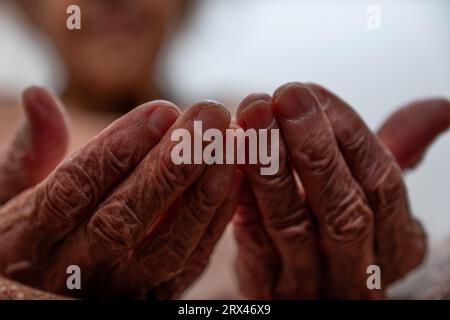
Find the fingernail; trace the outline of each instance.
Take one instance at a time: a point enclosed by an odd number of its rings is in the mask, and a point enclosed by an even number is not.
[[[327,107],[328,99],[328,94],[325,88],[315,84],[307,84],[308,87],[313,91],[322,107],[323,108]]]
[[[172,125],[177,119],[179,115],[179,111],[174,108],[167,106],[158,107],[151,113],[149,121],[149,125],[159,131],[162,137],[165,133]]]
[[[231,120],[231,116],[229,112],[225,107],[218,103],[213,101],[205,101],[198,105],[197,104],[198,109],[194,119],[196,121],[201,121],[204,129],[215,128],[219,129],[224,127],[225,125],[227,128]]]
[[[274,114],[272,108],[272,101],[269,95],[256,95],[255,96],[247,97],[241,104],[239,108],[239,117],[242,123],[245,128],[264,129],[271,127],[275,120]]]
[[[280,117],[288,120],[293,119],[291,120],[303,118],[313,112],[317,106],[317,102],[313,94],[312,90],[305,86],[300,84],[292,84],[281,88],[275,94],[275,103],[276,109]]]

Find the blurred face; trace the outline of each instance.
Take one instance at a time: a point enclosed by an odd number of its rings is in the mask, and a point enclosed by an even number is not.
[[[113,91],[117,94],[145,85],[153,71],[156,59],[162,45],[176,25],[181,14],[184,0],[46,0],[42,1],[28,0],[23,0],[25,8],[36,24],[51,38],[58,49],[66,65],[70,81],[92,92],[109,94]],[[81,7],[81,30],[68,30],[66,26],[66,19],[70,16],[66,12],[68,6],[75,4]]]

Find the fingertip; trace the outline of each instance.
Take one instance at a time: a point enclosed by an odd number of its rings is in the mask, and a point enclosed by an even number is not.
[[[23,107],[27,116],[32,123],[36,125],[48,125],[49,123],[55,123],[59,124],[62,120],[65,126],[68,122],[68,118],[64,106],[58,98],[47,90],[41,87],[35,86],[31,86],[24,91],[22,95]]]
[[[24,90],[22,96],[23,102],[26,107],[35,108],[40,111],[52,111],[57,110],[62,113],[64,112],[62,104],[57,97],[48,90],[42,87],[36,86],[32,86]]]
[[[213,100],[203,100],[196,105],[207,108],[213,108],[216,110],[217,110],[222,113],[229,125],[231,122],[231,114],[229,110],[225,107],[225,105],[217,101]]]
[[[320,105],[317,98],[311,88],[310,88],[304,84],[297,82],[291,82],[281,86],[274,92],[274,106],[277,113],[281,118],[288,120],[292,120],[304,118],[316,110],[316,106]]]
[[[274,101],[276,102],[285,95],[293,91],[300,90],[310,90],[307,85],[300,82],[288,82],[280,86],[274,91],[273,96]]]
[[[193,117],[193,121],[200,121],[205,129],[213,128],[224,130],[230,126],[231,120],[231,115],[227,108],[222,104],[216,101],[212,100],[205,100],[195,104],[188,109],[186,113],[188,117]]]
[[[45,89],[45,88],[35,85],[33,85],[28,87],[23,91],[22,96],[25,97],[32,96],[36,94],[47,94],[47,92]]]
[[[265,93],[253,93],[245,98],[240,104],[238,108],[237,115],[237,120],[240,125],[245,128],[250,128],[263,129],[271,127],[275,120],[275,117],[272,108],[272,97]]]
[[[157,136],[162,137],[177,120],[181,113],[180,109],[174,104],[168,101],[162,100],[155,100],[140,106],[139,108],[145,112],[147,112],[148,120],[148,124],[151,129],[154,130]]]
[[[436,106],[436,108],[440,111],[440,115],[447,121],[447,126],[450,126],[450,100],[446,98],[442,97],[438,97],[436,98],[430,99],[430,103]]]
[[[22,95],[23,107],[28,116],[32,116],[39,112],[41,113],[42,109],[46,109],[51,108],[51,99],[48,93],[42,87],[32,86],[23,91]]]

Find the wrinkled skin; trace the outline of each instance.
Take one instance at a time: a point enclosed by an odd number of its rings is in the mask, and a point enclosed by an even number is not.
[[[238,110],[238,123],[245,128],[279,128],[283,137],[280,146],[280,172],[275,176],[261,176],[257,166],[245,166],[245,173],[248,178],[234,224],[239,250],[236,262],[241,291],[246,297],[256,299],[307,299],[324,298],[367,299],[384,298],[387,286],[405,275],[422,262],[426,251],[426,236],[420,224],[412,217],[401,170],[415,165],[434,138],[450,126],[450,104],[445,98],[420,101],[401,109],[387,120],[377,135],[373,134],[349,105],[321,86],[292,83],[280,87],[272,97],[266,94],[254,94],[244,99]],[[368,266],[375,264],[381,267],[382,290],[369,290],[366,285]]]
[[[180,117],[176,107],[166,102],[158,101],[141,106],[117,121],[52,172],[52,167],[62,159],[68,139],[64,113],[54,98],[41,89],[33,88],[24,93],[24,105],[28,120],[0,162],[0,197],[4,201],[26,188],[31,188],[12,199],[0,209],[1,273],[41,290],[34,289],[0,277],[0,298],[58,298],[48,292],[72,295],[65,288],[65,268],[70,264],[79,264],[83,271],[83,285],[78,297],[176,298],[199,276],[238,202],[240,176],[231,166],[172,166],[166,157],[171,144],[165,132],[179,126],[191,129],[192,120],[201,116],[206,126],[224,128],[229,125],[229,116],[218,106],[210,102],[195,105]],[[257,166],[244,167],[248,180],[243,193],[235,225],[239,242],[238,273],[243,292],[251,298],[307,298],[328,297],[351,298],[379,298],[384,293],[365,290],[365,264],[379,263],[383,269],[383,287],[406,273],[421,261],[425,250],[423,232],[409,214],[406,197],[398,166],[387,150],[345,103],[321,87],[292,84],[280,88],[273,99],[266,95],[253,95],[243,101],[238,114],[239,124],[244,127],[281,127],[284,138],[281,145],[281,171],[275,178],[259,176]],[[430,100],[415,103],[400,110],[385,122],[378,134],[403,168],[415,165],[430,142],[450,125],[449,103],[444,100]],[[288,105],[312,106],[314,111],[287,121],[283,109]],[[350,195],[345,204],[363,217],[343,215],[344,222],[333,225],[345,210],[338,199],[343,194]],[[292,164],[303,182],[301,192],[297,191],[297,178],[289,168]],[[335,175],[341,182],[329,178],[326,185],[316,173]],[[380,183],[379,171],[389,169]],[[32,186],[51,171],[50,175],[37,186]],[[308,141],[323,142],[329,143],[305,145]],[[409,142],[412,136],[416,142],[413,147]],[[331,211],[337,215],[327,219]],[[153,116],[159,120],[152,125]]]
[[[53,97],[41,88],[31,88],[24,95],[24,109],[35,108],[55,115],[42,120],[48,124],[59,123],[45,131],[23,130],[9,150],[2,162],[2,196],[4,200],[29,185],[22,183],[8,185],[17,172],[30,173],[26,166],[34,166],[40,178],[51,172],[41,183],[24,191],[6,203],[0,210],[0,273],[8,278],[47,292],[79,297],[113,298],[117,297],[138,298],[176,298],[197,278],[207,264],[209,256],[235,210],[241,177],[232,165],[174,165],[170,158],[170,151],[175,143],[170,140],[171,130],[184,127],[192,133],[194,120],[202,120],[204,128],[217,128],[223,132],[230,125],[230,115],[223,107],[214,102],[203,102],[190,107],[181,116],[177,107],[168,102],[156,101],[139,106],[115,122],[52,171],[49,162],[44,165],[32,153],[40,151],[45,137],[67,132],[62,111]],[[66,286],[67,267],[74,264],[80,266],[82,273],[82,290],[69,291]],[[67,139],[51,138],[46,142],[64,150]],[[26,126],[39,126],[38,117],[30,115]],[[11,166],[4,164],[13,158],[19,160],[14,170],[8,171]],[[56,164],[64,152],[55,152],[51,163]],[[21,296],[29,297],[29,287],[22,290]]]

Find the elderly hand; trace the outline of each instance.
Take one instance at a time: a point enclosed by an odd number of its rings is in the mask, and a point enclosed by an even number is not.
[[[292,83],[280,87],[272,97],[264,94],[255,94],[245,98],[238,111],[238,122],[245,129],[280,128],[283,137],[280,142],[280,170],[276,176],[260,176],[258,166],[245,166],[247,181],[242,202],[235,220],[235,233],[239,247],[237,262],[238,277],[243,294],[250,298],[262,299],[333,298],[382,298],[387,286],[420,264],[426,251],[426,237],[420,225],[411,215],[407,194],[398,162],[405,167],[411,166],[419,159],[424,150],[438,133],[448,128],[450,121],[448,100],[423,101],[404,109],[389,119],[380,131],[380,139],[374,135],[351,107],[333,94],[319,86]],[[369,265],[377,265],[381,268],[382,290],[371,290],[366,286]],[[394,158],[385,146],[390,148],[398,160]]]
[[[194,105],[181,115],[177,107],[165,101],[155,101],[138,107],[112,124],[54,170],[40,184],[25,191],[10,200],[0,210],[0,273],[9,278],[45,291],[77,297],[175,298],[195,280],[202,271],[215,244],[235,210],[240,182],[233,165],[174,164],[170,157],[173,144],[169,133],[178,128],[184,128],[192,133],[194,120],[201,120],[205,129],[216,128],[223,132],[230,125],[230,114],[215,102],[205,102]],[[66,287],[67,267],[75,264],[81,268],[81,290],[70,290]],[[38,90],[41,106],[55,104],[53,98],[44,91]],[[49,136],[44,136],[41,141],[44,146]],[[13,196],[13,192],[7,191],[7,197]],[[20,190],[26,184],[20,183]]]
[[[23,108],[26,116],[26,120],[17,133],[15,138],[12,142],[0,155],[0,204],[4,203],[9,199],[16,195],[23,190],[36,184],[46,177],[64,157],[68,144],[69,135],[66,120],[66,116],[58,101],[48,93],[42,89],[36,87],[32,87],[23,92]]]

